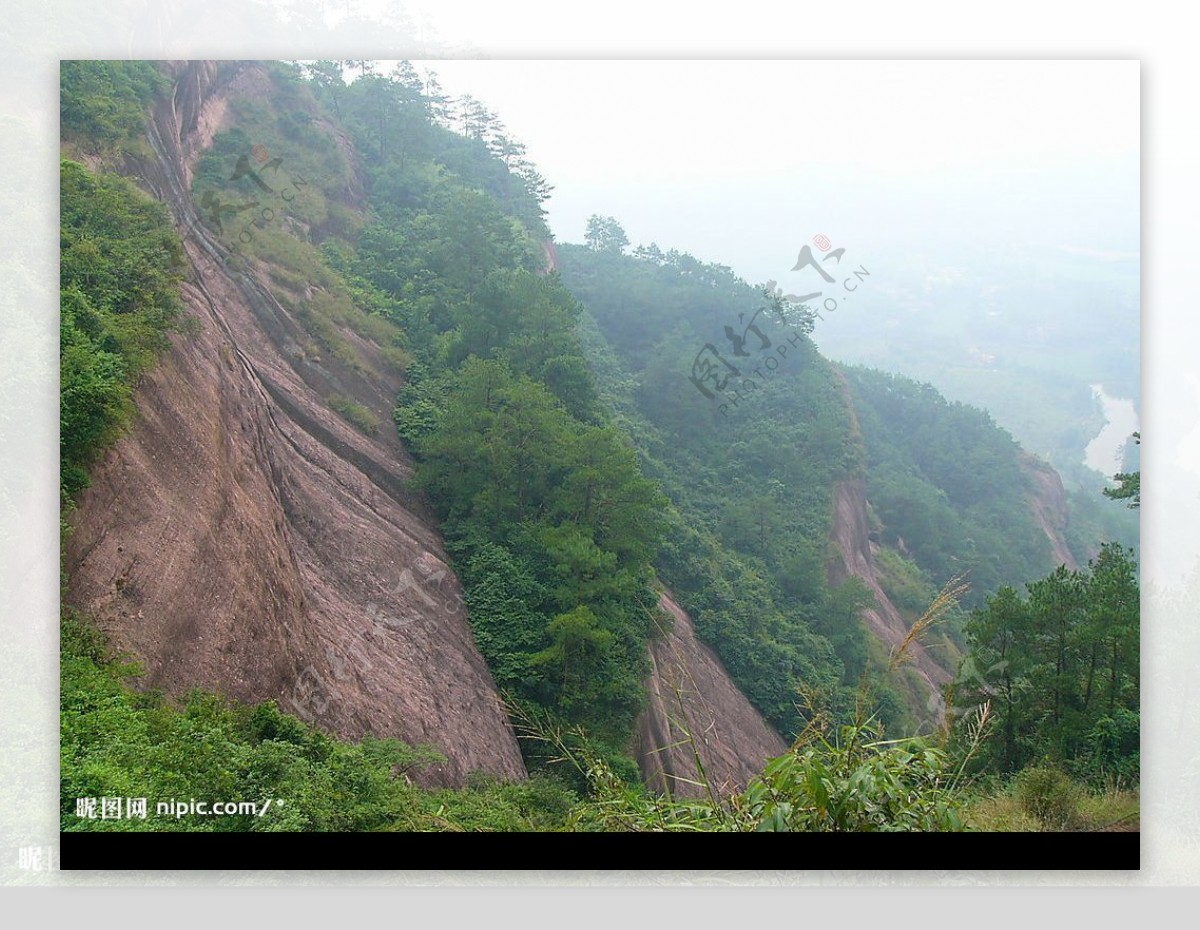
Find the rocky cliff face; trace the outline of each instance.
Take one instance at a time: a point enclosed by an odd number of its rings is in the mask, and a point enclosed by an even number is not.
[[[1064,565],[1071,570],[1078,570],[1079,563],[1066,545],[1066,534],[1068,526],[1068,507],[1066,494],[1061,478],[1051,465],[1023,450],[1020,455],[1020,466],[1029,481],[1030,489],[1027,500],[1032,513],[1050,543],[1053,558],[1056,564]]]
[[[172,348],[138,388],[135,425],[94,471],[92,485],[80,499],[66,553],[70,602],[93,616],[117,648],[134,653],[145,665],[144,685],[179,694],[196,685],[254,703],[268,699],[342,737],[381,736],[435,746],[448,760],[418,777],[430,784],[459,785],[475,769],[517,779],[525,774],[518,746],[485,663],[474,645],[457,580],[448,569],[436,525],[424,503],[405,488],[411,464],[391,429],[369,438],[338,417],[322,399],[335,392],[368,408],[387,424],[399,384],[373,345],[346,330],[367,365],[362,372],[294,352],[304,330],[262,284],[262,274],[231,271],[222,246],[200,224],[188,191],[195,162],[221,124],[226,103],[234,94],[260,94],[270,79],[258,67],[182,61],[171,66],[175,88],[156,109],[149,133],[157,158],[141,168],[141,181],[173,211],[193,270],[183,296],[196,331],[174,337]]]
[[[685,798],[704,795],[696,762],[698,756],[709,784],[723,795],[742,789],[753,776],[760,773],[767,759],[783,754],[787,747],[730,679],[719,658],[696,638],[691,619],[668,593],[661,596],[660,607],[674,622],[651,643],[652,674],[647,684],[648,704],[638,724],[637,755],[647,785]]]
[[[852,575],[861,579],[875,598],[876,606],[863,611],[863,617],[870,631],[891,649],[899,645],[908,633],[911,626],[886,594],[881,584],[882,573],[876,561],[869,536],[865,482],[859,478],[838,483],[834,491],[834,522],[832,536],[836,554],[828,568],[829,582],[836,585]],[[951,680],[952,674],[935,660],[920,643],[916,642],[910,648],[912,664],[930,696],[940,694],[942,686]]]
[[[890,649],[902,642],[911,625],[890,600],[880,583],[883,575],[875,556],[876,544],[870,540],[866,480],[858,478],[839,482],[834,489],[834,514],[832,536],[835,555],[828,564],[828,581],[836,585],[852,575],[861,578],[875,598],[876,606],[863,612],[863,617],[870,631]],[[1022,450],[1018,463],[1027,483],[1026,505],[1049,541],[1054,562],[1076,570],[1079,565],[1066,544],[1068,513],[1066,494],[1060,477],[1053,467]],[[917,641],[910,647],[911,665],[926,693],[926,709],[939,707],[942,688],[952,677],[952,671],[938,661]],[[852,397],[843,374],[838,372],[842,393],[849,415],[850,428],[855,440],[862,441],[862,435]]]

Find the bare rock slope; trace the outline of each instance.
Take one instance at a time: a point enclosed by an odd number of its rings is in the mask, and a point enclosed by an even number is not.
[[[674,623],[651,643],[652,674],[647,684],[648,704],[639,721],[636,753],[647,785],[685,798],[703,795],[696,760],[698,756],[708,782],[717,793],[726,794],[742,789],[770,757],[781,755],[788,747],[734,684],[716,654],[696,638],[691,619],[667,592],[660,598],[660,607],[671,616]]]
[[[829,564],[828,572],[830,584],[838,584],[855,575],[865,584],[875,599],[875,606],[863,611],[863,617],[870,631],[890,649],[897,648],[909,633],[910,625],[883,589],[881,581],[883,574],[876,560],[868,529],[867,502],[864,479],[858,478],[837,483],[834,490],[834,508],[833,541],[837,556]],[[953,678],[952,673],[938,663],[918,640],[910,644],[911,665],[930,696],[940,694],[941,688]]]
[[[1030,482],[1031,490],[1027,497],[1028,505],[1037,523],[1050,543],[1053,559],[1057,565],[1064,565],[1071,571],[1079,570],[1079,563],[1067,545],[1066,540],[1069,519],[1067,497],[1060,475],[1050,464],[1023,450],[1020,455],[1020,467]]]
[[[475,769],[518,779],[526,774],[516,740],[468,625],[458,581],[448,569],[436,524],[422,501],[406,489],[410,462],[390,429],[368,438],[336,415],[324,400],[335,392],[365,406],[387,423],[398,383],[371,344],[346,331],[369,364],[363,373],[293,352],[304,331],[255,275],[231,270],[223,250],[199,223],[188,191],[196,158],[212,141],[230,95],[259,91],[268,77],[254,64],[226,70],[210,62],[173,63],[174,87],[154,113],[149,135],[158,158],[143,168],[143,181],[173,211],[193,270],[183,296],[197,331],[174,337],[172,348],[138,388],[135,425],[94,471],[92,486],[81,497],[67,551],[70,602],[93,616],[118,648],[134,653],[145,664],[145,684],[178,694],[198,685],[250,702],[270,699],[342,737],[381,736],[435,746],[448,761],[418,776],[424,783],[458,785]]]

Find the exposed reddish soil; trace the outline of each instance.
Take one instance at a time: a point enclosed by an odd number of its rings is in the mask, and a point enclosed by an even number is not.
[[[545,262],[543,274],[550,274],[558,270],[558,262],[556,245],[552,239],[547,239],[542,244]]]
[[[839,584],[852,575],[861,579],[876,599],[876,607],[865,610],[862,615],[870,630],[890,648],[898,646],[908,634],[910,626],[883,590],[880,580],[882,573],[875,560],[869,535],[865,483],[862,478],[839,482],[834,489],[834,523],[832,536],[837,555],[828,566],[829,584]],[[910,646],[911,664],[931,695],[940,694],[942,685],[951,680],[952,674],[941,666],[918,641]]]
[[[875,596],[877,607],[864,612],[863,616],[872,632],[891,648],[901,643],[911,627],[888,597],[880,584],[881,573],[873,554],[873,544],[869,537],[867,514],[868,503],[863,478],[839,483],[835,489],[835,510],[833,536],[837,556],[828,567],[829,582],[836,585],[851,575],[859,577]],[[1021,451],[1020,467],[1030,481],[1031,490],[1026,498],[1029,508],[1051,544],[1054,560],[1072,569],[1079,568],[1065,541],[1068,517],[1067,500],[1060,476],[1051,466],[1032,455]],[[918,642],[911,646],[912,665],[932,696],[940,693],[941,687],[953,677]],[[852,433],[861,438],[861,432],[848,386],[842,373],[837,371],[842,393],[849,412]]]
[[[837,483],[834,490],[834,518],[831,538],[837,554],[827,565],[827,577],[831,585],[840,584],[852,575],[861,578],[875,598],[876,606],[862,613],[870,631],[891,649],[896,648],[906,637],[911,627],[884,591],[880,581],[882,573],[875,559],[873,545],[869,535],[868,506],[864,478]],[[942,686],[954,678],[952,673],[939,664],[918,641],[909,646],[910,664],[928,691],[928,699],[940,698]],[[835,366],[834,370],[849,417],[851,433],[856,442],[862,442],[862,433],[849,386],[842,371]],[[937,701],[926,706],[937,706]]]
[[[648,682],[648,706],[638,723],[637,756],[648,786],[683,797],[696,797],[704,794],[696,764],[697,754],[709,784],[720,794],[730,794],[745,787],[750,778],[759,773],[768,759],[782,754],[788,747],[732,682],[718,657],[696,638],[691,619],[667,592],[662,595],[659,606],[673,618],[673,626],[653,641],[650,652],[653,671]]]
[[[193,271],[183,296],[198,331],[173,337],[171,349],[139,386],[134,426],[94,471],[92,485],[81,497],[66,551],[70,602],[93,616],[117,648],[134,653],[145,665],[143,684],[178,695],[198,686],[251,702],[270,699],[341,737],[356,738],[369,734],[436,746],[448,761],[414,777],[426,784],[460,785],[475,769],[517,779],[526,774],[515,738],[467,622],[459,582],[448,569],[436,524],[424,502],[405,487],[412,467],[388,423],[398,382],[369,343],[346,331],[367,362],[365,374],[296,352],[306,333],[255,275],[231,271],[223,247],[200,225],[189,195],[191,170],[219,126],[230,95],[262,93],[270,78],[254,65],[234,69],[207,62],[174,62],[175,92],[159,106],[150,129],[158,162],[143,166],[143,181],[174,213]],[[324,399],[335,392],[368,407],[386,426],[368,438],[334,413]]]
[[[1054,468],[1032,454],[1022,451],[1020,455],[1020,467],[1032,484],[1033,490],[1027,496],[1027,502],[1035,519],[1050,542],[1054,560],[1057,565],[1064,565],[1070,570],[1079,570],[1078,562],[1066,544],[1065,537],[1068,526],[1068,508],[1065,490],[1060,476]]]

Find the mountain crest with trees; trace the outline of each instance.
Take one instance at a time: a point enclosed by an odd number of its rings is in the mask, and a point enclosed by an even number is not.
[[[1054,764],[1081,781],[1137,780],[1137,633],[1135,554],[1101,540],[1087,523],[1051,540],[1021,448],[986,415],[905,378],[830,362],[815,348],[812,310],[681,251],[632,244],[615,217],[592,216],[581,244],[556,243],[545,222],[550,186],[494,113],[472,97],[453,99],[412,63],[64,62],[62,79],[63,213],[64,794],[118,793],[130,773],[180,795],[179,755],[200,730],[213,735],[187,789],[217,797],[269,787],[303,799],[282,829],[438,829],[447,826],[493,829],[960,829],[964,820],[944,770],[1005,773]],[[914,760],[915,800],[802,816],[810,772],[847,786],[879,773],[878,790]],[[136,656],[136,691],[113,653]],[[354,795],[360,806],[343,817],[328,799]],[[1086,572],[1055,562],[1066,546]],[[880,750],[879,733],[915,748]],[[125,745],[104,737],[127,727]]]

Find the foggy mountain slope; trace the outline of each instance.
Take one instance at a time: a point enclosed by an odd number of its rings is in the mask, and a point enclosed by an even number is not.
[[[1038,524],[1050,542],[1053,556],[1057,563],[1065,566],[1074,572],[1080,568],[1078,561],[1068,547],[1066,537],[1069,518],[1068,502],[1062,479],[1052,466],[1030,453],[1023,452],[1019,462],[1022,472],[1029,478],[1032,489],[1028,496],[1028,504]]]
[[[652,641],[650,654],[653,671],[648,682],[648,704],[639,720],[636,755],[647,785],[658,790],[668,789],[677,796],[698,797],[705,789],[691,782],[701,781],[693,753],[698,755],[709,783],[723,794],[744,788],[748,781],[761,771],[766,761],[785,752],[786,744],[734,684],[717,655],[697,639],[690,618],[668,592],[662,595],[659,606],[673,617],[672,628]]]
[[[876,558],[877,544],[870,539],[868,515],[869,503],[866,484],[862,477],[837,483],[834,496],[834,517],[830,536],[837,555],[828,565],[830,583],[835,585],[854,575],[866,583],[877,605],[864,609],[862,616],[872,631],[890,650],[902,642],[911,625],[889,597],[883,585],[884,574]],[[1067,545],[1068,506],[1062,479],[1050,465],[1021,449],[1015,462],[1027,481],[1024,502],[1036,525],[1048,541],[1055,564],[1063,564],[1076,571],[1080,566]],[[952,670],[939,663],[918,640],[911,645],[912,665],[930,694],[937,694],[952,677]],[[849,414],[850,429],[857,442],[862,440],[862,427],[844,371],[837,370],[837,382]]]
[[[862,617],[870,629],[890,650],[901,643],[911,627],[891,601],[881,585],[882,573],[876,561],[868,530],[866,493],[864,481],[860,478],[841,482],[835,488],[834,520],[830,537],[838,556],[829,563],[830,584],[838,584],[852,576],[864,582],[875,600],[875,606],[864,609]],[[952,673],[936,662],[920,642],[915,642],[910,650],[914,660],[913,664],[929,694],[936,694],[953,678]]]
[[[840,482],[835,489],[834,519],[830,538],[838,556],[829,563],[829,581],[836,585],[852,575],[862,580],[875,598],[876,606],[865,609],[862,616],[874,634],[890,649],[896,647],[909,631],[910,624],[888,596],[882,585],[883,573],[875,556],[877,546],[870,538],[867,513],[869,505],[863,478]],[[1049,542],[1055,561],[1071,570],[1078,570],[1079,564],[1066,545],[1067,505],[1061,478],[1050,466],[1024,451],[1020,459],[1020,468],[1033,482],[1026,499],[1029,510]],[[937,693],[952,677],[951,671],[938,662],[918,640],[911,647],[914,668],[931,694]]]
[[[883,573],[875,557],[875,545],[870,538],[865,480],[860,477],[839,482],[834,489],[833,519],[829,536],[837,556],[829,561],[827,569],[830,584],[836,585],[853,576],[864,582],[875,600],[875,606],[864,609],[861,616],[874,635],[891,651],[903,641],[911,626],[889,597],[882,584]],[[952,671],[937,662],[920,641],[910,646],[913,667],[929,695],[935,695],[953,676]],[[844,372],[835,368],[836,383],[848,414],[849,429],[855,442],[861,444],[863,440],[862,428]]]
[[[174,336],[171,349],[138,388],[135,425],[94,470],[91,485],[81,496],[64,560],[70,579],[68,601],[94,617],[115,647],[133,653],[145,666],[144,684],[179,695],[197,686],[249,702],[268,700],[343,737],[391,737],[436,747],[448,761],[417,777],[433,784],[460,784],[476,769],[516,779],[526,774],[518,746],[466,619],[459,582],[448,569],[438,529],[420,499],[405,489],[410,463],[391,429],[369,438],[336,415],[323,398],[334,390],[388,422],[399,382],[383,365],[373,344],[347,330],[366,365],[358,372],[330,356],[318,359],[295,352],[303,328],[250,273],[234,272],[224,262],[224,249],[201,225],[188,192],[192,170],[219,126],[228,95],[252,90],[261,77],[256,66],[242,66],[221,86],[216,63],[174,63],[174,92],[166,94],[153,115],[151,136],[158,162],[141,166],[144,183],[171,208],[193,272],[182,295],[197,332]]]
[[[894,675],[887,658],[952,577],[966,581],[962,607],[973,609],[1001,585],[1023,586],[1102,539],[1099,521],[1069,519],[1062,483],[1055,472],[1031,457],[985,411],[948,400],[930,385],[880,371],[831,363],[804,334],[762,310],[762,294],[726,268],[653,246],[630,249],[596,235],[585,245],[559,244],[560,272],[588,313],[583,325],[593,366],[611,405],[626,421],[651,473],[661,480],[680,513],[658,571],[693,619],[700,639],[718,653],[733,680],[780,733],[794,731],[796,687],[819,682],[849,706],[862,674],[874,675],[898,730],[925,723],[962,658],[961,614],[911,647],[913,662]],[[761,333],[746,327],[747,318],[762,323]]]

